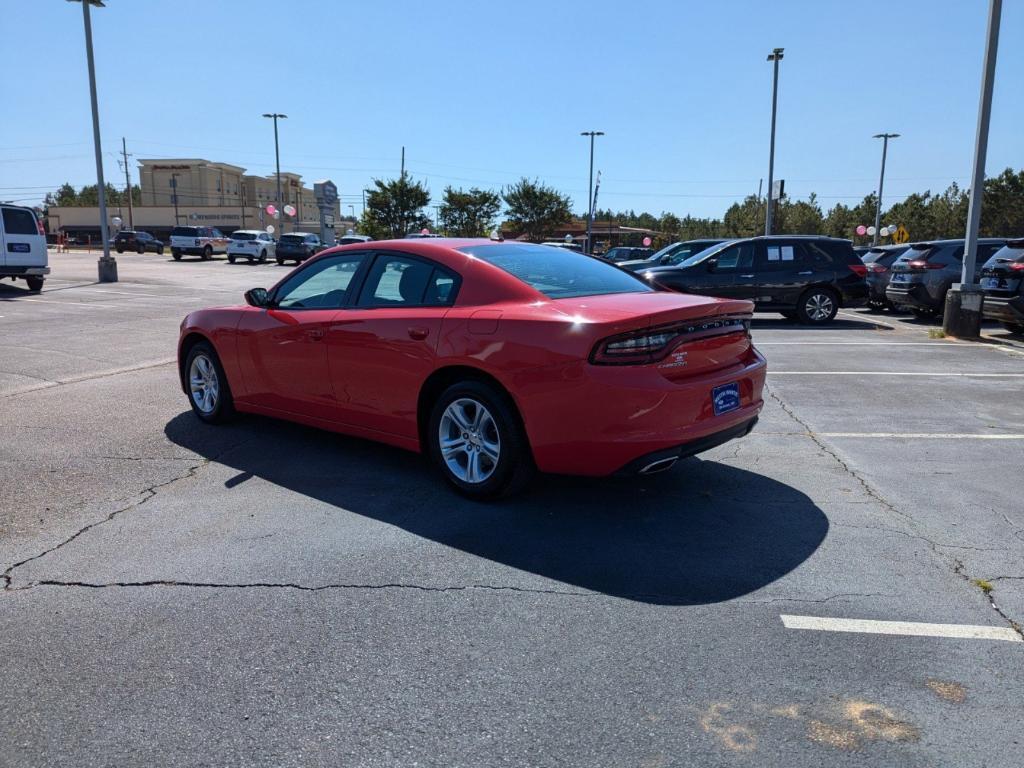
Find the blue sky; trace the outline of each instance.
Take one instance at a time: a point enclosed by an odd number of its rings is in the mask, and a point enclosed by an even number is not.
[[[336,181],[346,204],[373,178],[397,176],[402,144],[411,174],[427,182],[436,204],[446,185],[499,188],[526,174],[572,195],[578,211],[586,208],[587,144],[580,130],[599,129],[596,166],[604,173],[598,206],[717,217],[735,200],[756,191],[767,170],[772,47],[782,46],[776,172],[794,198],[816,191],[824,209],[839,201],[854,203],[876,188],[881,146],[871,135],[888,130],[903,134],[890,147],[885,200],[968,180],[971,168],[987,9],[984,0],[812,1],[518,0],[514,2],[378,0],[371,2],[330,0],[106,0],[108,7],[92,12],[107,180],[123,183],[116,156],[122,135],[138,157],[197,157],[233,163],[260,174],[273,172],[272,127],[260,114],[272,110],[290,115],[281,125],[281,169]],[[80,5],[60,0],[0,0],[5,17],[18,8],[18,33],[8,24],[0,59],[5,78],[0,136],[0,198],[33,202],[65,180],[77,185],[95,182]],[[1024,3],[1012,0],[1004,6],[987,169],[1024,168],[1024,45]]]

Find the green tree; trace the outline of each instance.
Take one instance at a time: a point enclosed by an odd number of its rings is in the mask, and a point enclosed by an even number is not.
[[[1015,173],[1008,167],[998,176],[986,179],[980,229],[982,235],[1019,238],[1024,236],[1024,170]]]
[[[932,229],[928,239],[961,238],[965,236],[969,199],[966,191],[960,189],[954,181],[943,194],[932,197],[928,204],[931,219]]]
[[[425,186],[418,182],[413,182],[406,173],[401,178],[386,181],[374,179],[374,189],[367,192],[366,205],[360,230],[376,239],[401,238],[409,233],[430,226],[430,219],[422,213],[422,209],[429,204],[430,196]]]
[[[934,227],[932,218],[933,212],[930,205],[931,193],[927,191],[923,193],[913,193],[904,200],[891,206],[884,214],[881,222],[882,226],[903,226],[909,234],[912,240],[925,240],[933,237]]]
[[[748,237],[762,234],[764,230],[764,202],[755,195],[749,195],[740,203],[733,203],[722,217],[723,233],[726,237]]]
[[[820,234],[824,229],[824,218],[815,194],[811,193],[807,201],[790,201],[786,196],[780,201],[777,210],[777,217],[773,222],[773,229],[779,234]]]
[[[47,208],[51,206],[74,206],[78,204],[78,196],[74,187],[70,183],[66,182],[58,188],[56,192],[47,193],[43,204]]]
[[[533,241],[540,241],[550,234],[553,229],[572,220],[571,202],[568,197],[545,185],[536,180],[532,181],[524,177],[517,183],[502,192],[502,197],[508,209],[508,220],[512,227],[520,231]]]
[[[439,225],[447,235],[461,237],[474,237],[486,235],[493,227],[501,206],[500,196],[496,192],[472,188],[467,192],[461,189],[456,190],[449,186],[445,189],[442,203],[439,208]]]

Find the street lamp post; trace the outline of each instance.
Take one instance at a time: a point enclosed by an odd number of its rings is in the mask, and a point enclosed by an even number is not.
[[[1002,0],[990,0],[989,5],[988,21],[972,176],[969,195],[968,217],[964,250],[961,283],[953,285],[947,293],[943,321],[943,331],[950,336],[965,338],[977,338],[980,334],[982,314],[983,293],[979,285],[975,283],[975,266],[977,254],[977,243],[984,188],[984,177],[1001,13]]]
[[[767,60],[773,62],[774,66],[772,98],[770,145],[768,181],[768,192],[766,208],[765,235],[771,235],[773,219],[773,203],[774,159],[776,124],[778,77],[779,73],[779,63],[783,58],[783,48],[775,48],[772,53],[768,55]]]
[[[874,134],[873,138],[883,138],[883,147],[880,178],[876,204],[876,213],[874,225],[875,233],[873,237],[873,245],[877,246],[879,242],[883,187],[887,152],[887,146],[889,138],[897,138],[901,134],[893,133]]]
[[[102,0],[68,0],[72,2],[82,2],[92,117],[94,145],[97,171],[99,211],[102,246],[102,255],[98,261],[98,282],[118,282],[117,262],[110,252],[104,177],[103,172],[101,143],[99,125],[98,106],[91,27],[90,6],[105,7]]]
[[[279,156],[278,125],[278,119],[287,119],[287,115],[278,113],[264,113],[262,117],[273,119],[274,125],[275,154],[276,172],[276,206],[279,208],[283,207],[281,187],[281,180]],[[283,226],[283,216],[281,222]]]
[[[594,213],[593,188],[594,145],[594,138],[605,134],[601,131],[586,131],[579,134],[582,136],[588,136],[590,139],[590,158],[589,171],[588,206],[586,252],[592,255],[593,251],[591,238]]]

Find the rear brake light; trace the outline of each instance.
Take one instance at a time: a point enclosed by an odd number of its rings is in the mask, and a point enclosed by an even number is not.
[[[887,272],[887,268],[880,264],[876,263],[866,264],[866,270],[871,273],[880,274]]]
[[[1016,262],[1008,265],[1010,270],[1015,271],[1024,271],[1024,262]]]
[[[855,263],[848,265],[851,271],[852,271],[859,276],[862,277],[866,276],[868,270],[866,265],[862,263]]]
[[[598,342],[590,356],[590,363],[595,364],[610,365],[643,364],[655,362],[664,358],[681,343],[733,333],[742,332],[749,336],[750,316],[731,316],[698,320],[639,330],[613,336]]]
[[[939,263],[932,263],[922,260],[916,260],[908,262],[908,266],[917,269],[941,269],[946,265]]]
[[[36,222],[38,234],[45,237],[46,233],[43,225],[41,221],[37,219]]]

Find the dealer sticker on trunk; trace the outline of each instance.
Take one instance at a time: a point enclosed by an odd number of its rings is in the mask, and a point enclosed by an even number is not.
[[[740,408],[740,395],[738,382],[733,382],[716,387],[712,391],[712,398],[715,416]]]

